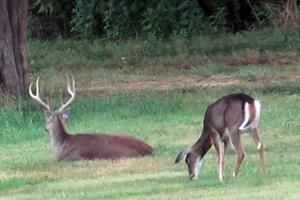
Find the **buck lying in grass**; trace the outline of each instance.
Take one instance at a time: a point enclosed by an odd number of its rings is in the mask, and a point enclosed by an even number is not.
[[[245,155],[241,142],[240,134],[244,132],[249,132],[255,143],[261,159],[264,174],[266,173],[264,157],[264,147],[261,141],[258,127],[260,116],[260,109],[261,107],[260,102],[245,94],[241,93],[236,93],[225,96],[219,99],[207,107],[203,122],[203,128],[201,136],[195,144],[179,153],[175,161],[177,164],[180,160],[185,159],[188,169],[189,175],[191,179],[196,179],[200,170],[201,162],[207,151],[214,145],[218,157],[219,175],[219,180],[222,181],[224,177],[225,157],[229,141],[236,152],[236,160],[233,175],[234,178],[238,172]],[[222,148],[222,142],[224,146]]]
[[[56,111],[51,111],[50,106],[41,100],[39,96],[39,77],[36,82],[36,94],[34,95],[32,91],[32,83],[30,84],[29,91],[30,96],[44,108],[46,115],[46,129],[49,133],[51,137],[54,152],[55,156],[58,161],[67,160],[99,159],[115,159],[151,155],[153,151],[152,147],[144,142],[138,139],[128,135],[114,135],[93,133],[91,134],[86,133],[82,134],[70,135],[67,131],[64,124],[64,120],[69,117],[70,110],[67,106],[71,104],[75,99],[75,81],[73,76],[72,79],[72,87],[71,87],[68,78],[67,88],[68,92],[72,97]]]

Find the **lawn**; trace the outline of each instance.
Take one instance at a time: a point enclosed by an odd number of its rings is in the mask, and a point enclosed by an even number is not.
[[[122,91],[116,90],[114,94],[107,94],[85,93],[82,85],[77,86],[82,89],[72,107],[71,117],[67,123],[68,130],[72,133],[83,132],[125,132],[142,139],[154,147],[156,154],[152,157],[125,159],[116,161],[104,160],[68,162],[59,162],[55,161],[50,144],[50,139],[44,130],[44,115],[41,108],[31,100],[26,98],[19,104],[6,104],[0,108],[0,199],[144,199],[279,199],[299,199],[300,157],[300,123],[300,97],[299,82],[294,80],[288,80],[274,84],[264,85],[250,84],[244,83],[213,87],[183,87],[160,91],[154,89],[133,91],[129,90]],[[215,153],[213,148],[209,151],[204,160],[198,180],[190,181],[187,175],[187,170],[184,163],[174,164],[174,160],[178,152],[192,144],[199,136],[202,126],[202,121],[206,106],[217,98],[229,93],[238,91],[244,91],[261,100],[262,104],[262,114],[261,123],[262,139],[266,147],[266,157],[268,172],[267,176],[262,176],[258,155],[254,144],[249,135],[243,134],[242,141],[247,154],[238,177],[232,180],[231,176],[235,155],[232,149],[228,152],[228,158],[225,174],[225,181],[220,183],[218,179]],[[251,79],[262,75],[261,71],[251,67],[244,67],[243,70],[235,71],[234,77],[247,77]],[[58,83],[43,93],[50,94],[53,104],[58,105],[60,95],[54,91],[62,92],[63,86]],[[1,97],[2,101],[11,102],[10,97]],[[217,78],[227,73],[213,74]],[[278,69],[276,75],[280,75],[283,71]],[[190,75],[195,75],[196,71],[191,71]],[[85,81],[78,79],[79,83]]]
[[[59,107],[61,99],[67,99],[64,77],[66,73],[75,75],[78,96],[73,105],[70,118],[67,122],[67,128],[71,134],[90,132],[108,133],[119,132],[126,133],[139,138],[152,145],[155,152],[154,156],[114,161],[106,160],[67,162],[57,162],[52,152],[49,135],[44,131],[45,117],[41,108],[27,96],[19,99],[0,93],[0,199],[139,199],[300,199],[300,156],[300,103],[299,31],[295,30],[272,31],[267,29],[262,31],[242,32],[232,35],[203,35],[192,38],[175,37],[167,40],[158,38],[140,38],[117,41],[96,40],[92,41],[78,40],[28,41],[30,81],[35,80],[37,76],[41,76],[41,89],[44,97],[49,97],[51,104]],[[262,101],[261,129],[263,142],[266,148],[266,158],[268,173],[264,178],[261,172],[259,157],[254,143],[248,134],[242,134],[242,142],[247,154],[237,179],[231,178],[235,155],[234,151],[230,148],[225,173],[225,182],[219,183],[217,172],[216,156],[213,148],[209,151],[204,160],[198,180],[190,182],[184,162],[174,164],[175,157],[183,149],[193,144],[199,137],[201,131],[203,116],[208,105],[218,98],[229,93],[243,91]]]

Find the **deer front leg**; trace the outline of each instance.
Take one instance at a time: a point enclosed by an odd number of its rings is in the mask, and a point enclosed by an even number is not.
[[[257,149],[259,153],[260,158],[263,172],[263,175],[266,175],[266,166],[264,156],[264,145],[262,144],[260,134],[258,129],[256,128],[255,128],[251,130],[251,136],[253,139],[257,147]]]
[[[213,144],[215,148],[217,157],[217,161],[218,169],[219,178],[220,182],[222,182],[224,177],[223,174],[223,164],[222,166],[223,161],[223,157],[222,157],[223,155],[220,143],[220,140],[218,135],[217,135],[213,137]]]
[[[236,152],[236,159],[233,174],[233,178],[235,178],[236,177],[238,173],[243,160],[245,156],[245,153],[241,144],[240,134],[237,130],[237,132],[230,133],[230,140]]]
[[[222,182],[224,179],[225,164],[226,158],[226,154],[228,145],[228,141],[226,140],[223,141],[223,145],[219,136],[215,136],[213,139],[213,143],[216,150],[217,158],[218,168],[219,180]]]

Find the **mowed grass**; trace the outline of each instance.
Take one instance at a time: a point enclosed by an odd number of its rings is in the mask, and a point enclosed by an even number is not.
[[[11,105],[0,108],[0,199],[139,199],[290,199],[300,199],[300,173],[299,169],[300,163],[300,123],[300,96],[297,89],[291,93],[280,90],[276,92],[273,88],[257,89],[242,86],[236,87],[232,86],[224,88],[197,88],[176,90],[167,92],[146,92],[122,93],[110,96],[92,97],[78,97],[72,107],[72,113],[67,125],[69,132],[125,132],[142,139],[153,146],[155,150],[154,156],[114,161],[106,160],[67,162],[56,162],[51,149],[50,139],[44,130],[44,115],[40,107],[29,99],[24,101],[17,107]],[[192,144],[198,139],[202,126],[203,116],[207,105],[226,93],[244,90],[262,101],[262,111],[261,128],[263,140],[266,147],[266,159],[268,167],[268,173],[266,177],[262,176],[258,155],[254,144],[249,135],[242,135],[242,140],[247,154],[238,177],[232,180],[231,175],[235,155],[233,150],[229,150],[225,176],[225,180],[222,184],[218,180],[215,151],[211,148],[204,160],[198,181],[189,181],[184,161],[176,166],[173,162],[178,152]]]

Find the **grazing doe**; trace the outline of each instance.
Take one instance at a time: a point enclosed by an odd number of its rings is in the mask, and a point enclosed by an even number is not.
[[[99,134],[95,133],[91,134],[82,134],[70,135],[65,128],[64,121],[69,116],[70,110],[67,106],[73,102],[75,98],[75,81],[73,76],[72,79],[72,87],[71,87],[68,78],[67,88],[68,92],[72,97],[56,111],[51,111],[50,106],[41,100],[39,96],[39,77],[36,81],[36,94],[34,95],[32,91],[32,83],[30,84],[29,91],[30,96],[44,108],[46,115],[46,129],[49,133],[51,137],[53,149],[57,160],[59,161],[66,160],[70,161],[72,160],[95,159],[115,159],[151,155],[153,151],[151,146],[136,138],[126,135],[117,135]]]
[[[208,150],[209,150],[213,144],[217,152],[219,180],[223,182],[224,174],[224,167],[226,158],[225,157],[229,141],[232,145],[236,153],[236,160],[233,173],[233,178],[237,175],[241,164],[245,155],[241,142],[240,134],[244,132],[249,132],[255,143],[261,159],[263,172],[265,175],[266,171],[264,157],[264,147],[261,141],[258,127],[259,123],[261,106],[260,102],[245,94],[241,93],[237,93],[233,94],[230,94],[219,99],[210,105],[208,107],[204,117],[202,134],[195,144],[179,153],[175,161],[177,164],[180,160],[185,159],[188,169],[189,176],[192,180],[197,179],[200,169],[202,160]]]

